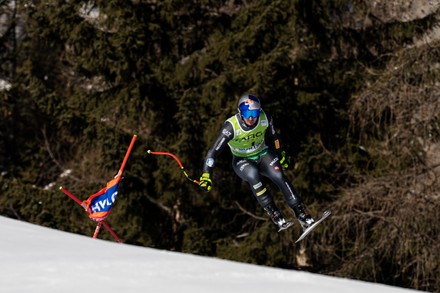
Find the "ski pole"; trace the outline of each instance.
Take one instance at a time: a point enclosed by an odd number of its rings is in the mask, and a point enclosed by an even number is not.
[[[149,154],[156,155],[165,155],[170,156],[177,162],[186,178],[190,181],[198,185],[201,183],[197,180],[190,178],[178,157],[175,155],[169,152],[157,152],[149,150],[147,150],[148,155]]]

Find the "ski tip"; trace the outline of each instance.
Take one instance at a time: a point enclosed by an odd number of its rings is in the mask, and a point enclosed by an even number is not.
[[[64,188],[61,186],[59,186],[59,190],[62,190]]]
[[[151,150],[147,150],[147,154],[150,154],[151,152]]]

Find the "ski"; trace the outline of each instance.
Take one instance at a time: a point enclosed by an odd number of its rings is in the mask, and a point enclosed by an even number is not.
[[[309,227],[303,231],[303,232],[298,239],[297,239],[295,243],[297,243],[303,239],[315,228],[324,220],[331,215],[331,211],[327,210],[323,213],[323,214],[321,218],[314,223]]]

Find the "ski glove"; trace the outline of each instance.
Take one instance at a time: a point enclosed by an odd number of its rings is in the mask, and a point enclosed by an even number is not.
[[[204,172],[200,178],[200,181],[199,186],[207,192],[209,192],[211,190],[212,186],[212,182],[210,178],[210,173],[206,172],[205,173]]]
[[[287,170],[289,168],[290,160],[290,159],[287,155],[286,157],[286,153],[285,151],[281,151],[280,158],[281,156],[280,163],[280,164],[283,170]]]

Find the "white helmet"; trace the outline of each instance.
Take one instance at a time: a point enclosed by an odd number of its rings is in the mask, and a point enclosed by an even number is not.
[[[255,118],[259,117],[261,106],[259,99],[256,96],[249,94],[241,97],[238,102],[238,109],[240,113],[243,118],[247,118],[251,117]]]

